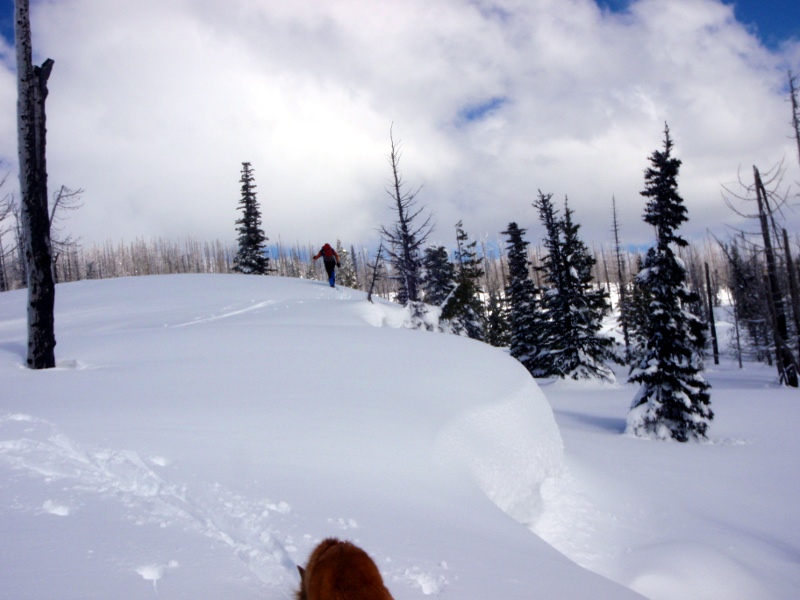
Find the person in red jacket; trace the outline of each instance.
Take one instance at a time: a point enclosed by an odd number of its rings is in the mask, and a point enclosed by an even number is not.
[[[324,262],[325,268],[328,275],[330,286],[335,288],[335,267],[340,267],[340,262],[339,257],[335,250],[327,242],[321,249],[318,254],[313,257],[315,261],[322,256]]]

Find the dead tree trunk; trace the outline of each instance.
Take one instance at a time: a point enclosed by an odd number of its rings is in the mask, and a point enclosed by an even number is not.
[[[800,295],[798,289],[797,279],[794,267],[794,263],[790,248],[787,230],[784,228],[782,230],[786,263],[790,292],[792,313],[795,330],[795,335],[798,336],[798,352],[800,352]]]
[[[737,301],[734,294],[733,301],[734,331],[735,337],[736,353],[739,369],[743,369],[740,327],[740,321]]]
[[[795,139],[797,144],[798,156],[799,163],[800,161],[800,106],[798,103],[798,98],[797,89],[794,84],[795,79],[790,70],[789,72],[790,98],[792,109],[792,121]]]
[[[619,305],[620,321],[622,326],[625,349],[625,357],[626,363],[630,361],[630,343],[628,325],[629,319],[628,310],[627,285],[624,273],[624,261],[620,241],[615,198],[612,196],[613,229],[615,244],[615,252],[617,267],[617,280],[619,295]]]
[[[792,387],[798,387],[798,375],[797,364],[788,344],[788,332],[782,296],[778,279],[777,268],[768,225],[767,211],[769,210],[767,194],[762,182],[758,169],[754,166],[754,175],[760,222],[764,241],[764,247],[767,266],[767,276],[768,294],[770,309],[773,315],[774,333],[776,348],[776,361],[781,382]]]
[[[47,94],[47,82],[54,62],[49,58],[39,67],[32,66],[32,50],[28,0],[15,0],[15,28],[18,80],[18,141],[22,227],[28,291],[28,338],[27,365],[34,369],[51,368],[55,366],[54,302],[55,294],[50,247],[50,225],[48,209],[47,179],[45,155],[46,138],[45,101]]]
[[[381,260],[382,246],[382,242],[380,243],[373,270],[371,281],[369,287],[367,299],[372,304],[372,297],[376,282],[380,277],[380,272],[382,264]]]
[[[713,296],[708,262],[705,262],[705,272],[709,317],[708,321],[711,334],[714,363],[715,365],[719,365],[719,349],[713,306]]]

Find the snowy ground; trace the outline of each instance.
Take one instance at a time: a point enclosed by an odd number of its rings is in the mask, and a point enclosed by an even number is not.
[[[361,293],[316,282],[266,277],[192,275],[87,281],[57,287],[57,369],[35,373],[23,367],[25,349],[24,292],[0,293],[0,597],[18,599],[289,598],[301,564],[317,541],[330,534],[358,542],[375,558],[396,600],[436,595],[464,600],[500,598],[636,598],[635,590],[651,598],[794,598],[800,583],[800,546],[798,392],[777,388],[771,370],[751,365],[741,372],[728,364],[709,373],[715,418],[709,445],[646,442],[621,434],[633,388],[540,381],[544,394],[521,366],[500,350],[454,336],[401,329],[404,311],[392,304],[368,304]]]

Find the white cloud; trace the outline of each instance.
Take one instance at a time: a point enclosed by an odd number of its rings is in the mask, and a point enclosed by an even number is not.
[[[691,215],[686,234],[697,235],[727,219],[719,184],[733,180],[740,165],[767,168],[785,157],[790,181],[800,180],[786,101],[786,68],[800,71],[799,45],[786,45],[779,55],[766,51],[733,17],[732,9],[717,0],[638,0],[627,14],[603,12],[591,0],[475,1],[273,0],[56,0],[34,5],[34,42],[39,58],[55,58],[48,102],[48,163],[52,190],[63,184],[86,189],[84,206],[71,217],[67,227],[87,241],[156,236],[233,240],[241,161],[253,163],[267,236],[290,243],[341,239],[346,244],[373,241],[378,224],[392,220],[384,187],[388,179],[389,126],[403,142],[402,170],[410,186],[424,185],[418,200],[435,213],[440,241],[450,243],[452,225],[461,218],[468,232],[495,237],[512,219],[539,233],[531,204],[537,189],[568,197],[587,240],[609,240],[611,195],[616,195],[625,241],[647,243],[651,232],[642,221],[642,173],[650,153],[661,145],[664,121],[669,122],[684,169],[679,183]],[[15,163],[13,62],[3,53],[0,80],[0,154]],[[465,119],[471,109],[480,119]]]

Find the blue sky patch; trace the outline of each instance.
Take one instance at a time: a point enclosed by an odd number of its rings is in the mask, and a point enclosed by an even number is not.
[[[779,48],[782,43],[791,39],[800,40],[800,0],[770,0],[766,2],[762,0],[722,0],[723,4],[734,6],[734,13],[737,20],[755,32],[764,45],[773,50]],[[623,12],[632,4],[632,0],[596,0],[599,7],[616,13]]]
[[[468,106],[462,109],[459,113],[459,121],[463,123],[468,123],[478,121],[484,118],[491,113],[495,112],[509,101],[508,97],[497,96],[479,104]]]
[[[1,36],[11,43],[13,43],[14,37],[14,0],[0,0],[0,36]]]
[[[597,4],[602,8],[605,8],[613,12],[621,12],[628,8],[629,3],[630,5],[630,0],[597,0]]]

